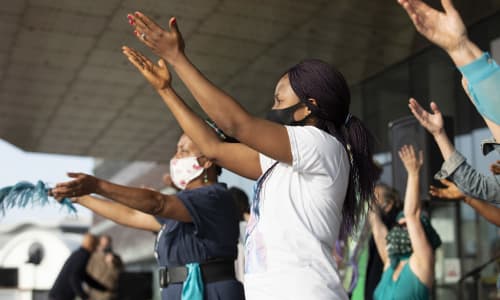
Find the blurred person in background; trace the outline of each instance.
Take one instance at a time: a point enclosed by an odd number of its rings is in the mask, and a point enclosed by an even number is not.
[[[83,240],[80,248],[79,248],[70,255],[63,266],[53,286],[49,292],[49,300],[71,300],[78,296],[82,300],[90,300],[89,294],[83,289],[83,282],[94,288],[105,291],[106,287],[102,285],[89,275],[86,270],[88,262],[92,253],[95,251],[97,244],[97,237],[88,233],[83,236]]]
[[[389,185],[382,183],[378,183],[375,188],[376,205],[382,221],[388,230],[391,230],[396,223],[396,217],[401,209],[401,200],[398,191]],[[377,250],[373,234],[370,238],[368,247],[368,260],[366,273],[365,290],[364,294],[365,300],[369,300],[373,299],[373,294],[379,282],[384,269],[384,264]]]
[[[398,300],[402,299],[415,300],[424,300],[429,299],[434,280],[435,249],[440,246],[441,240],[431,224],[429,219],[422,214],[421,205],[421,199],[419,199],[419,172],[423,162],[422,151],[417,155],[413,147],[405,145],[400,149],[399,154],[408,175],[403,211],[397,215],[397,224],[389,231],[380,218],[380,213],[372,209],[369,214],[369,219],[373,229],[373,234],[379,254],[384,264],[384,272],[374,294],[374,300]]]
[[[118,285],[120,275],[123,269],[123,265],[120,256],[114,253],[112,249],[112,238],[108,235],[100,235],[98,241],[98,245],[96,250],[92,255],[87,265],[87,272],[101,284],[107,288],[107,292],[92,288],[89,289],[89,295],[92,300],[113,300],[117,299]]]
[[[238,256],[235,262],[236,273],[237,279],[243,282],[244,280],[244,268],[245,264],[244,251],[244,242],[245,236],[246,226],[250,217],[250,210],[249,201],[248,197],[244,191],[236,187],[231,187],[229,190],[235,202],[235,205],[238,211],[239,219],[239,223],[240,235],[238,245]]]

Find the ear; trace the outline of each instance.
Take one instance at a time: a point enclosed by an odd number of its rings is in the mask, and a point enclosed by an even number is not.
[[[308,101],[310,105],[311,104],[316,107],[318,107],[318,103],[316,99],[314,98],[308,98],[307,101]],[[309,107],[309,106],[306,105],[306,109],[307,115],[310,115],[312,112]]]
[[[204,169],[208,170],[209,168],[213,166],[213,162],[209,159],[205,157],[203,157],[204,162],[201,163],[201,165]]]

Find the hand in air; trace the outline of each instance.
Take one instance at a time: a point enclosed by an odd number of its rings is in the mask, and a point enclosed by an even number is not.
[[[165,30],[147,16],[139,12],[135,12],[134,14],[128,14],[127,18],[135,30],[134,32],[138,39],[151,49],[155,54],[165,59],[169,64],[174,64],[177,58],[184,53],[184,41],[182,35],[179,30],[175,18],[170,18],[169,23],[169,30]]]
[[[435,9],[429,6],[421,0],[398,0],[399,4],[403,7],[408,14],[418,32],[429,40],[449,53],[459,49],[468,40],[466,27],[460,15],[453,5],[452,0],[441,0],[441,2],[444,12]]]
[[[465,196],[458,188],[454,183],[448,180],[444,179],[440,180],[440,182],[446,187],[442,188],[436,187],[431,185],[429,193],[433,196],[438,198],[456,200],[463,199]]]
[[[434,136],[443,132],[444,123],[442,115],[436,103],[431,102],[430,107],[433,113],[430,113],[423,108],[415,99],[411,98],[409,101],[409,107],[412,113],[423,127],[430,132]]]
[[[412,175],[418,174],[423,164],[423,152],[419,151],[418,155],[416,154],[413,146],[411,145],[404,145],[398,152],[401,159],[406,170],[407,170],[408,174],[414,174]]]
[[[68,198],[72,198],[87,195],[96,192],[97,186],[97,179],[93,176],[81,173],[68,173],[68,177],[74,178],[76,179],[66,182],[62,183],[58,183],[51,191],[51,195],[57,199]],[[78,202],[75,199],[74,202]]]
[[[165,88],[170,87],[171,81],[171,76],[169,71],[164,60],[160,59],[156,65],[148,58],[139,52],[131,48],[125,46],[122,47],[122,51],[132,64],[136,67],[155,89],[159,90]]]

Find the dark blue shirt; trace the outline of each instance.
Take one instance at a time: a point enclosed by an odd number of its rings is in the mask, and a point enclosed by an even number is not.
[[[237,256],[237,244],[239,236],[239,221],[233,199],[224,184],[217,183],[212,185],[190,190],[180,191],[177,196],[183,203],[191,215],[192,222],[188,223],[157,217],[158,222],[163,226],[157,237],[155,248],[155,255],[161,267],[172,267],[179,266],[194,262],[202,263],[214,259],[221,259],[235,260]],[[205,284],[205,299],[227,299],[236,300],[244,298],[242,285],[237,280],[229,280]],[[162,290],[162,299],[175,300],[180,299],[183,284],[172,284]]]

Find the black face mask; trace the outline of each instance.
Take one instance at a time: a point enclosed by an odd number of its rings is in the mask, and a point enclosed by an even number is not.
[[[266,117],[267,120],[284,125],[304,125],[306,120],[307,119],[308,119],[310,115],[307,116],[303,119],[299,121],[295,121],[293,116],[295,112],[298,108],[302,106],[302,102],[300,102],[290,107],[283,109],[274,109],[269,111]]]

